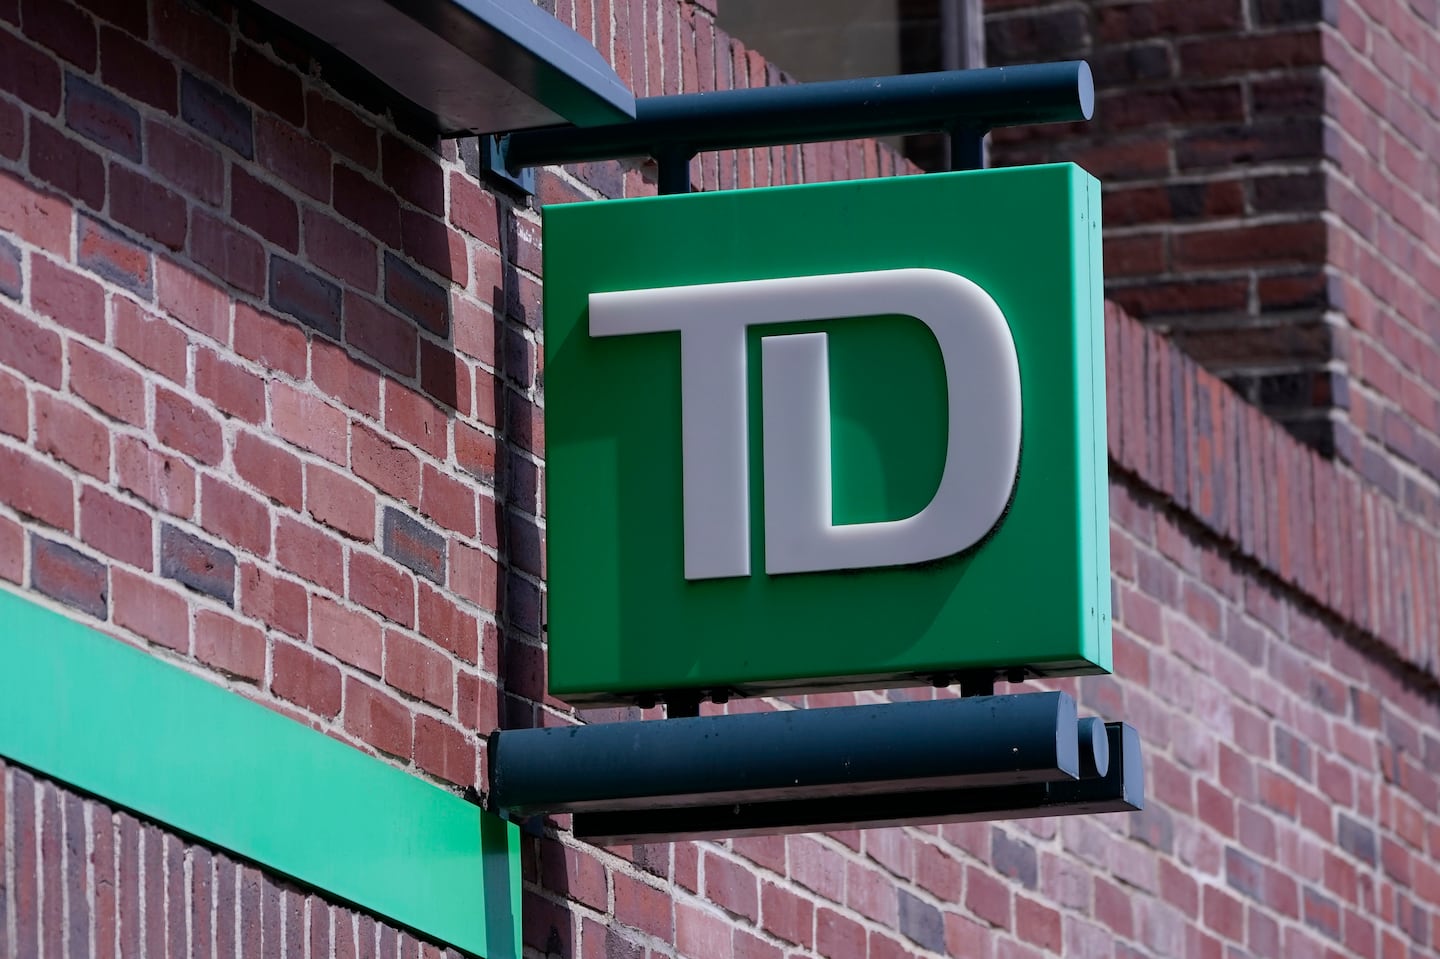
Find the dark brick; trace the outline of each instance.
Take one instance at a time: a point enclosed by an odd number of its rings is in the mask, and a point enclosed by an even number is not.
[[[1026,888],[1035,889],[1038,881],[1038,862],[1034,847],[1022,841],[1013,839],[999,829],[993,829],[992,834],[992,867],[998,872],[1022,883]]]
[[[82,214],[79,218],[78,265],[147,299],[153,298],[153,262],[149,251],[137,246],[99,221]]]
[[[272,254],[270,264],[269,302],[277,311],[293,316],[307,326],[336,339],[340,338],[342,301],[340,288],[293,261]]]
[[[1226,849],[1225,862],[1226,880],[1228,885],[1250,899],[1260,902],[1265,902],[1265,877],[1264,868],[1259,862],[1237,849],[1232,847]]]
[[[113,28],[103,27],[100,36],[100,58],[101,78],[106,85],[127,96],[172,115],[178,110],[178,73],[174,63],[132,37]],[[139,5],[125,4],[142,10]]]
[[[23,295],[23,276],[21,268],[21,251],[1,235],[0,238],[0,293],[17,301],[21,300]]]
[[[1274,747],[1277,762],[1300,778],[1307,781],[1311,778],[1312,761],[1310,747],[1302,740],[1277,724],[1274,734]],[[1262,391],[1262,401],[1264,396]]]
[[[904,888],[898,888],[898,911],[900,932],[927,950],[943,954],[946,950],[944,918],[938,909],[909,893]]]
[[[111,214],[116,221],[176,251],[185,247],[187,229],[186,204],[184,197],[121,165],[111,164]]]
[[[105,164],[99,155],[77,141],[66,136],[32,115],[29,129],[30,147],[30,171],[36,177],[96,210],[103,208],[106,192]]]
[[[429,331],[443,337],[449,334],[449,305],[446,290],[395,255],[387,252],[385,259],[385,298],[388,303]]]
[[[107,90],[79,76],[67,73],[65,118],[69,127],[82,136],[118,154],[138,163],[142,157],[141,136],[141,122],[138,112]]]
[[[181,77],[180,104],[182,118],[194,128],[230,148],[248,160],[254,157],[253,119],[250,108],[243,102],[186,71]]]
[[[1341,813],[1338,818],[1337,841],[1342,848],[1361,860],[1371,865],[1375,864],[1377,856],[1377,842],[1373,829]]]
[[[165,523],[161,529],[161,574],[192,589],[220,600],[233,607],[234,599],[236,562],[233,553]]]
[[[388,506],[383,513],[383,548],[385,554],[413,571],[439,585],[444,585],[446,577],[446,550],[444,536],[402,512]]]
[[[106,619],[108,607],[108,578],[106,565],[66,545],[41,538],[31,534],[32,565],[31,574],[33,587],[41,593],[98,619]]]

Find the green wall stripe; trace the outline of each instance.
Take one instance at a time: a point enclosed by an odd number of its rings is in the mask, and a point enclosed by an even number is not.
[[[0,755],[411,928],[433,939],[493,959],[509,959],[520,955],[520,881],[517,829],[460,798],[218,686],[11,593],[0,589]]]

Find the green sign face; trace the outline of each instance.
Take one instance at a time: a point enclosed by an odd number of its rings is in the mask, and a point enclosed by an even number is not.
[[[544,213],[549,677],[552,694],[573,702],[606,703],[685,690],[748,695],[917,683],[971,669],[1023,667],[1045,676],[1108,671],[1111,655],[1099,183],[1069,164],[550,207]]]

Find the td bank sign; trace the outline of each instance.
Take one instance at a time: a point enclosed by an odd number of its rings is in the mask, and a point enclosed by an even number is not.
[[[1107,670],[1110,662],[1108,533],[1098,184],[1076,167],[1054,166],[550,207],[545,211],[548,618],[551,693],[575,702],[611,702],[680,690],[751,694],[916,683],[974,668],[1014,668],[1055,675]]]

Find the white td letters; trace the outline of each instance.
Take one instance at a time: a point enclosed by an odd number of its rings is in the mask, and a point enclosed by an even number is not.
[[[970,280],[947,271],[920,268],[590,294],[590,334],[604,336],[673,331],[680,332],[685,575],[690,580],[742,576],[750,574],[746,380],[746,326],[897,314],[921,320],[934,334],[943,357],[948,393],[948,432],[945,464],[936,494],[918,514],[899,520],[835,526],[832,519],[828,359],[825,333],[766,336],[762,342],[762,371],[766,573],[776,574],[912,564],[949,556],[975,545],[999,520],[1007,504],[1018,466],[1021,431],[1021,399],[1018,362],[1009,327],[995,300]]]

